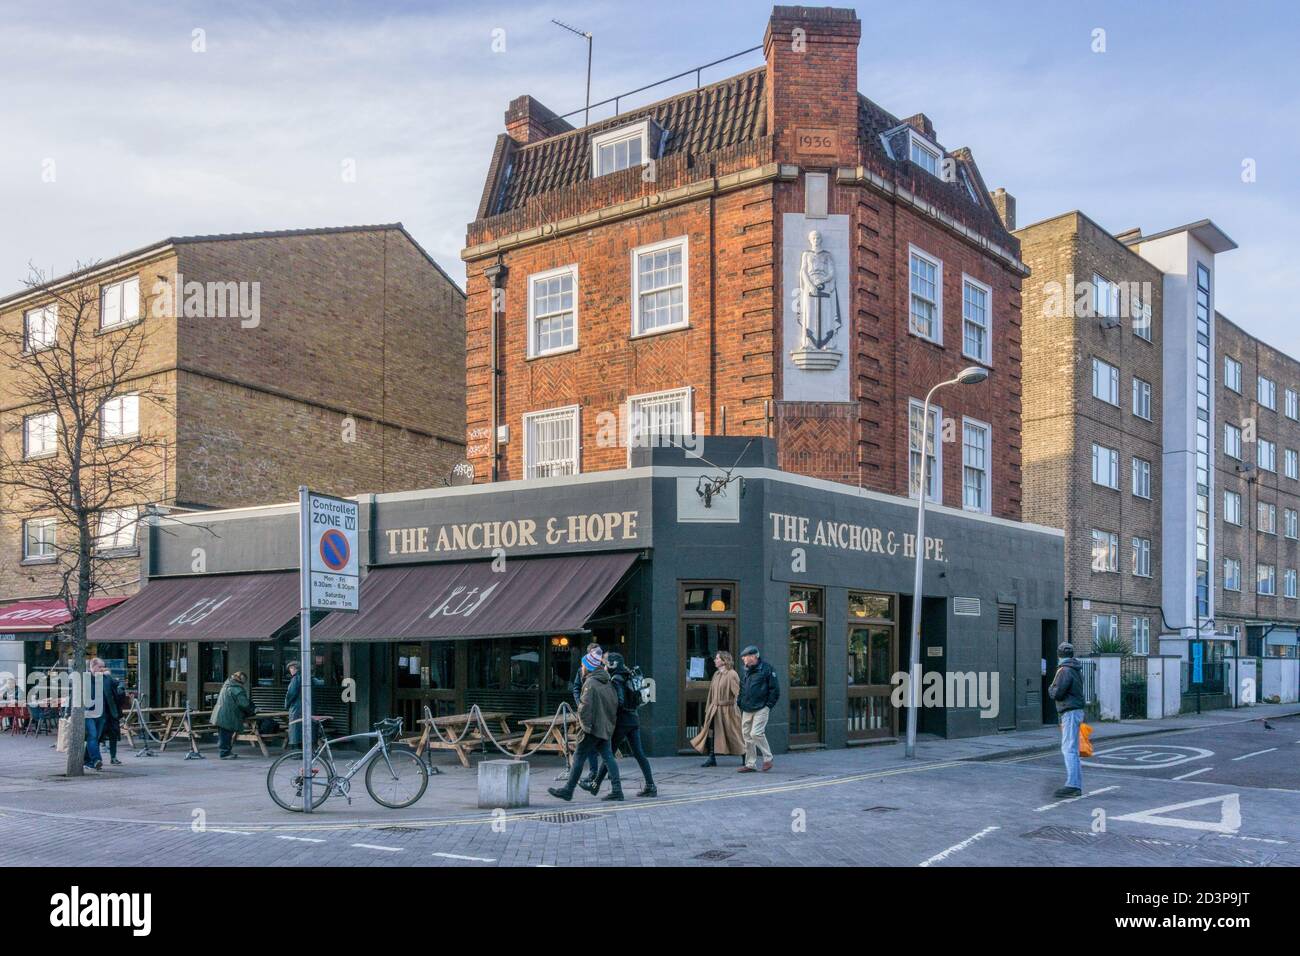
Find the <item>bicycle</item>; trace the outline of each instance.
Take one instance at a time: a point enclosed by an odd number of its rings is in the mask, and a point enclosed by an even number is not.
[[[313,810],[319,808],[330,795],[344,796],[351,805],[350,781],[365,766],[365,788],[377,803],[392,809],[402,809],[413,805],[423,796],[428,784],[428,767],[412,750],[403,746],[392,746],[391,741],[401,733],[402,720],[390,718],[376,723],[373,731],[332,739],[322,739],[312,760],[311,771],[311,797]],[[288,811],[303,811],[303,750],[283,754],[269,768],[267,776],[268,791],[276,804]],[[331,745],[358,739],[372,739],[373,743],[369,750],[340,773],[332,754]]]

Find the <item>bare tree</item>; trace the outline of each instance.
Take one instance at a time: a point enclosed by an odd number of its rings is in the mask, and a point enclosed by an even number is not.
[[[19,328],[0,327],[0,355],[8,371],[4,400],[9,410],[0,439],[0,495],[9,514],[55,518],[54,541],[43,545],[71,621],[65,627],[72,646],[72,679],[80,680],[86,669],[86,631],[90,598],[114,585],[114,551],[122,567],[122,539],[132,539],[147,504],[165,496],[166,446],[159,431],[150,435],[138,426],[140,408],[167,403],[150,372],[143,298],[138,301],[138,319],[101,330],[99,283],[81,274],[93,266],[82,265],[71,278],[52,283],[34,266],[24,285],[41,296],[32,300],[33,308],[53,307],[54,315],[39,311],[32,322],[20,318]],[[67,769],[69,776],[82,775],[85,738],[84,695],[73,695]],[[122,409],[134,407],[136,426],[133,430]]]

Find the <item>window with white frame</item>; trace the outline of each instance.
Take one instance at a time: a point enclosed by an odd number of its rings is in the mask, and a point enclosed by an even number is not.
[[[692,421],[692,394],[689,388],[679,389],[628,397],[628,447],[671,447],[679,443],[682,437],[691,433]]]
[[[1223,500],[1224,522],[1238,526],[1242,525],[1242,498],[1240,494],[1229,490],[1225,490]]]
[[[1224,356],[1224,386],[1239,394],[1241,394],[1241,389],[1242,367],[1240,363],[1230,356]]]
[[[1233,424],[1225,422],[1224,427],[1224,454],[1239,461],[1242,457],[1242,434],[1240,429]]]
[[[1261,438],[1257,438],[1257,464],[1259,468],[1272,472],[1276,472],[1276,446],[1274,442]]]
[[[1113,640],[1119,637],[1118,616],[1114,614],[1107,615],[1103,614],[1094,614],[1092,618],[1093,644],[1106,640]]]
[[[56,555],[55,547],[56,541],[56,519],[50,516],[23,520],[23,560],[38,561],[53,560]]]
[[[990,452],[990,425],[964,418],[963,425],[963,507],[967,510],[985,513],[990,511],[989,456]]]
[[[1119,451],[1093,442],[1092,447],[1092,479],[1093,483],[1118,490],[1119,486]]]
[[[924,403],[913,399],[909,403],[909,495],[914,498],[919,496],[921,461],[921,448],[925,447],[926,501],[942,502],[942,447],[939,439],[942,419],[940,409],[932,405],[930,409],[930,421],[927,428],[923,425]]]
[[[27,311],[24,315],[24,349],[30,352],[52,347],[55,343],[57,334],[57,306],[53,304]]]
[[[528,357],[535,357],[576,348],[578,331],[576,298],[578,281],[577,265],[569,265],[564,267],[529,276],[529,326]]]
[[[597,177],[646,163],[649,159],[649,121],[643,121],[591,137],[592,151],[592,176]]]
[[[54,454],[57,449],[57,417],[53,411],[25,416],[23,422],[24,458],[32,458]]]
[[[1110,404],[1118,407],[1120,403],[1119,380],[1119,369],[1100,359],[1094,358],[1092,362],[1093,386],[1093,396]]]
[[[1225,558],[1223,564],[1223,590],[1241,592],[1241,565],[1240,560],[1233,558]]]
[[[1134,496],[1147,499],[1151,499],[1151,462],[1135,456],[1132,460],[1132,492]]]
[[[1266,565],[1262,564],[1257,566],[1257,576],[1256,593],[1263,595],[1276,595],[1276,569],[1274,565]]]
[[[107,399],[100,408],[100,439],[105,442],[119,440],[137,435],[139,431],[139,397],[136,393]]]
[[[1276,534],[1276,505],[1272,503],[1257,502],[1257,531],[1268,534]]]
[[[942,262],[913,247],[910,251],[910,329],[915,334],[935,342],[942,342],[942,305],[941,300],[942,278]]]
[[[991,312],[991,288],[967,276],[963,276],[963,354],[987,365],[991,360],[990,316]]]
[[[913,130],[908,130],[909,138],[909,159],[931,175],[938,177],[940,174],[941,152],[921,137]]]
[[[1120,290],[1117,284],[1098,274],[1093,274],[1093,305],[1095,318],[1119,318],[1121,311]]]
[[[1132,548],[1132,575],[1142,577],[1151,577],[1151,538],[1133,537],[1131,542]]]
[[[1132,411],[1134,415],[1148,421],[1152,420],[1152,388],[1151,384],[1135,376],[1132,380]]]
[[[1116,533],[1092,529],[1092,571],[1097,572],[1119,572],[1119,539]]]
[[[523,415],[525,478],[541,478],[572,475],[580,473],[580,409],[577,405],[531,413]]]
[[[1152,310],[1150,305],[1135,297],[1133,297],[1133,314],[1132,319],[1134,335],[1148,342],[1152,341],[1153,336],[1152,329]]]
[[[1257,400],[1259,404],[1271,410],[1276,410],[1276,387],[1273,381],[1263,376],[1257,376]]]
[[[1284,393],[1285,405],[1284,407],[1286,416],[1294,420],[1300,420],[1300,393],[1292,389],[1287,388]]]
[[[1150,654],[1150,617],[1133,617],[1132,628],[1132,648],[1135,655],[1145,656]]]
[[[140,317],[140,303],[139,280],[138,276],[123,281],[106,285],[101,288],[101,303],[100,326],[102,330],[137,321]]]
[[[98,529],[96,537],[96,549],[101,552],[135,549],[136,543],[137,509],[132,507],[103,510],[98,517]]]
[[[689,322],[688,267],[688,244],[686,236],[638,248],[632,250],[633,294],[632,335],[637,336],[687,327]]]
[[[1284,571],[1284,596],[1289,599],[1295,599],[1297,596],[1297,573],[1295,569],[1289,568]]]
[[[1294,509],[1288,508],[1284,508],[1284,533],[1287,538],[1295,539],[1300,537],[1300,512]]]
[[[1300,454],[1294,449],[1284,449],[1284,456],[1285,477],[1295,480],[1300,480]]]

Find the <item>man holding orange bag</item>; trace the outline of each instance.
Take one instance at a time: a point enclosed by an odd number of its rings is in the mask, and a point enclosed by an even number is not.
[[[1066,785],[1053,792],[1056,798],[1065,798],[1082,796],[1081,765],[1079,749],[1079,730],[1084,718],[1085,694],[1081,663],[1074,657],[1074,646],[1068,642],[1062,642],[1058,648],[1060,662],[1048,692],[1055,703],[1061,727],[1061,748],[1067,775]]]

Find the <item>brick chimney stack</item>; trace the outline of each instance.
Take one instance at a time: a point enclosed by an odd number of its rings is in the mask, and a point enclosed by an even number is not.
[[[1008,232],[1014,232],[1016,228],[1016,201],[1014,196],[1007,192],[1005,188],[999,187],[992,192],[991,196],[997,214]]]
[[[778,157],[812,165],[854,164],[857,160],[858,101],[857,58],[862,26],[854,10],[823,7],[775,6],[764,39],[768,118],[768,130],[776,136]]]
[[[572,129],[573,127],[539,102],[525,94],[512,100],[505,114],[506,133],[520,145],[529,144]]]

